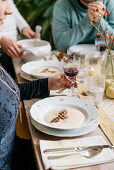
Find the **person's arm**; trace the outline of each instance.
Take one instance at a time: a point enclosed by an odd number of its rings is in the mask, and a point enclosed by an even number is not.
[[[11,2],[12,7],[16,22],[17,27],[21,33],[25,36],[30,39],[35,38],[35,32],[31,29],[29,25],[20,13],[14,3],[13,0],[10,0]],[[40,34],[39,33],[38,38],[40,38]]]
[[[48,79],[44,79],[36,80],[29,82],[21,84],[18,85],[20,89],[20,92],[21,100],[36,98],[41,98],[48,97],[50,93],[49,89],[50,90],[55,90],[60,89],[71,88],[72,84],[72,82],[68,80],[64,74],[60,74],[62,75],[56,75],[58,76],[51,77]],[[77,89],[77,83],[76,80],[74,85]]]
[[[20,32],[22,32],[23,28],[26,27],[30,27],[28,23],[26,21],[22,16],[18,10],[16,6],[13,1],[14,0],[10,0],[13,12],[16,19],[17,26]]]
[[[48,97],[50,93],[48,89],[48,79],[39,79],[41,80],[37,80],[24,83],[18,84],[20,91],[20,96],[21,100],[26,100],[34,98],[43,98]]]
[[[69,10],[65,8],[63,4],[61,5],[58,3],[57,2],[54,8],[53,19],[53,36],[54,42],[56,46],[57,49],[60,50],[64,51],[67,50],[68,47],[78,43],[81,42],[90,31],[90,29],[91,29],[89,25],[90,19],[86,16],[81,20],[80,20],[78,24],[77,24],[72,28],[70,28],[70,24],[68,20],[69,20],[68,16],[68,12],[70,16],[70,11],[67,11]]]

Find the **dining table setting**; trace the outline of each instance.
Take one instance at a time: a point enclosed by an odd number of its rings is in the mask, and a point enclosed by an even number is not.
[[[100,50],[93,44],[80,44],[69,47],[66,53],[56,50],[52,50],[49,42],[42,40],[36,40],[22,40],[17,43],[21,44],[24,51],[24,58],[21,59],[13,58],[13,63],[16,75],[17,81],[19,83],[40,79],[47,78],[61,74],[65,74],[66,78],[70,81],[72,81],[72,85],[71,89],[50,90],[50,96],[43,99],[39,99],[23,100],[23,106],[27,119],[29,131],[37,166],[39,170],[50,169],[56,170],[60,169],[95,170],[95,169],[104,170],[114,170],[114,96],[114,87],[112,91],[109,86],[114,85],[113,78],[106,78],[102,68],[102,64],[105,57],[106,47]],[[77,88],[75,88],[75,81],[77,81]],[[110,82],[111,79],[112,85]]]

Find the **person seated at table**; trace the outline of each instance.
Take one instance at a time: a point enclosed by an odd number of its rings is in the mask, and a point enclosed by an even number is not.
[[[26,21],[22,16],[16,7],[13,1],[14,0],[10,0],[10,3],[12,8],[13,14],[6,17],[5,21],[4,19],[4,24],[0,34],[0,44],[2,48],[8,56],[13,57],[23,57],[23,55],[21,49],[20,50],[21,46],[16,42],[18,40],[19,36],[18,31],[28,38],[30,39],[35,38],[35,32],[31,29],[29,25]],[[39,36],[40,38],[40,35]]]
[[[13,68],[12,61],[10,57],[16,57],[20,58],[24,56],[23,55],[21,48],[21,44],[20,46],[16,41],[18,40],[19,36],[19,35],[18,31],[25,36],[30,39],[35,38],[35,32],[31,29],[29,25],[26,21],[22,16],[15,5],[13,1],[14,0],[10,0],[10,2],[13,12],[13,14],[7,16],[4,21],[4,24],[0,33],[0,45],[4,51],[7,55],[6,57],[5,55],[3,59],[2,57],[2,63],[4,63],[3,67],[5,67],[7,64],[7,71],[10,72],[11,76],[15,79],[15,76]],[[39,33],[38,38],[40,38],[40,34]],[[9,68],[8,66],[9,64]]]
[[[53,90],[63,88],[70,88],[72,83],[66,79],[64,75],[58,75],[58,76],[47,79],[37,80],[25,83],[19,84],[17,85],[12,78],[2,66],[0,63],[0,169],[5,170],[11,170],[10,166],[11,160],[12,150],[14,142],[15,133],[16,125],[16,120],[19,110],[20,99],[22,100],[27,99],[43,97],[48,97],[49,95],[49,90]],[[12,11],[8,0],[0,0],[0,31],[4,20],[6,16],[12,14]],[[3,52],[2,55],[6,55]]]
[[[99,1],[91,0],[58,0],[55,4],[54,8],[53,17],[53,23],[52,32],[55,45],[58,50],[66,51],[69,47],[78,44],[87,44],[94,43],[95,37],[96,39],[96,34],[97,32],[95,28],[90,26],[89,24],[91,21],[95,23],[95,25],[99,25],[99,17],[101,17],[101,24],[105,30],[107,30],[109,35],[114,33],[114,0],[104,0]],[[104,17],[104,15],[105,11],[101,10],[104,8],[106,11],[110,11],[110,15],[107,16],[107,22]],[[97,9],[99,10],[99,11],[95,17],[96,13],[92,10]]]

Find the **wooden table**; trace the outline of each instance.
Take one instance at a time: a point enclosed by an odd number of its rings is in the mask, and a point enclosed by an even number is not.
[[[27,119],[30,133],[31,138],[33,146],[33,148],[35,156],[37,166],[39,170],[44,170],[44,168],[41,157],[39,146],[39,140],[43,139],[44,140],[57,140],[64,139],[66,138],[61,138],[50,136],[40,132],[34,128],[35,127],[31,124],[30,113],[30,109],[33,103],[34,103],[39,100],[37,99],[34,99],[30,100],[24,100],[24,106]],[[77,170],[114,170],[114,162],[110,163],[109,163],[93,166],[85,167],[81,168],[77,168]],[[22,64],[24,64],[24,60],[20,59],[13,59],[13,62],[16,75],[18,83],[23,82],[27,82],[22,78],[20,77],[20,73]],[[106,142],[110,144],[110,143],[105,135],[100,128],[99,126],[97,129],[90,133],[86,135],[85,135],[81,137],[95,136],[100,135],[104,137],[102,138],[104,138]]]

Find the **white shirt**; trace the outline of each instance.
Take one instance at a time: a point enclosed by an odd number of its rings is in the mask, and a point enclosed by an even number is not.
[[[14,14],[6,16],[5,20],[4,21],[4,25],[3,23],[2,29],[0,33],[0,39],[2,36],[6,36],[15,40],[18,40],[18,30],[21,32],[24,27],[29,27],[28,23],[27,23],[18,10],[15,5],[13,1],[14,0],[10,0],[11,5],[13,13]]]

